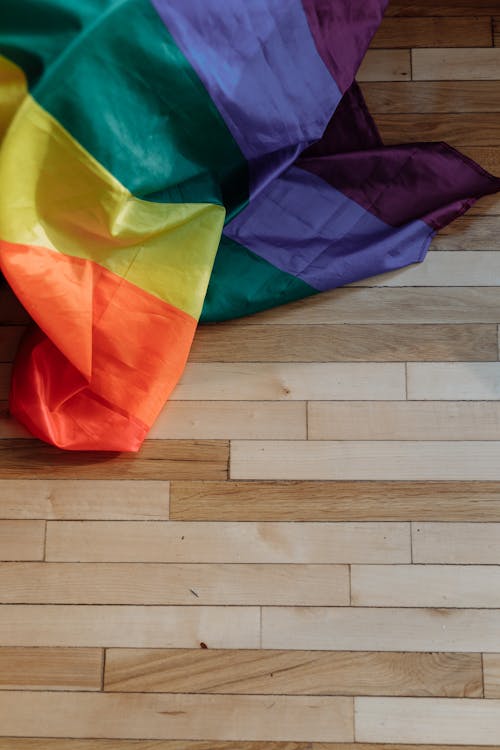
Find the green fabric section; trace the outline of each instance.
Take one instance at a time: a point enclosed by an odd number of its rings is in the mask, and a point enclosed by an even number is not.
[[[41,68],[47,68],[32,89],[33,97],[62,124],[76,140],[137,197],[158,202],[223,203],[231,216],[246,204],[248,197],[248,169],[246,161],[205,88],[148,0],[28,0],[33,7],[32,33],[22,33],[26,26],[25,0],[0,0],[5,23],[0,34],[0,51],[28,71],[33,82]]]
[[[280,270],[245,247],[223,235],[219,246],[200,319],[200,323],[217,322],[247,315],[319,293],[300,279]]]
[[[76,36],[110,5],[110,0],[0,0],[0,52],[23,69],[30,86],[34,85],[48,67],[72,42]]]

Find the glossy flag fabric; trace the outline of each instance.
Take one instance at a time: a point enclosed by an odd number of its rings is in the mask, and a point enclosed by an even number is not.
[[[500,190],[500,181],[444,143],[384,147],[354,79],[358,67],[384,12],[384,0],[73,0],[2,0],[0,11],[0,269],[36,323],[23,340],[13,369],[10,411],[37,436],[64,449],[137,450],[182,373],[198,323],[237,317],[423,260],[434,233],[470,207],[477,198]]]

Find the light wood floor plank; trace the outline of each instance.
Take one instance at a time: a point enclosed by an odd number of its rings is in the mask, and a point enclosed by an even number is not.
[[[239,322],[199,328],[192,349],[191,362],[313,362],[365,361],[444,360],[497,360],[497,327],[491,324],[425,325],[390,324],[384,325],[297,325],[275,326],[246,324]]]
[[[438,81],[428,82],[413,81],[409,82],[367,82],[360,84],[371,114],[407,114],[412,112],[419,113],[439,113],[481,112],[490,113],[500,111],[500,93],[497,81]],[[415,19],[408,19],[411,23]]]
[[[264,607],[262,611],[262,648],[266,649],[403,651],[498,652],[500,624],[500,611],[493,609],[458,609],[351,607],[330,608],[308,607]]]
[[[495,565],[500,563],[500,523],[443,523],[413,522],[412,527],[413,553],[413,562],[420,563]]]
[[[0,560],[6,561],[9,560],[15,561],[42,560],[44,555],[45,524],[43,521],[27,520],[4,520],[0,522]]]
[[[463,441],[459,442],[429,441],[245,441],[234,440],[231,445],[231,459],[230,478],[235,479],[272,479],[291,480],[295,479],[379,480],[500,480],[500,441]]]
[[[138,454],[95,452],[63,451],[39,441],[24,439],[0,440],[0,479],[146,479],[153,480],[182,479],[222,479],[227,475],[228,445],[227,441],[178,440],[146,440]]]
[[[412,76],[414,80],[497,80],[499,76],[500,60],[500,52],[499,48],[483,49],[441,49],[412,49]]]
[[[375,118],[382,137],[386,145],[404,143],[409,143],[413,141],[439,141],[443,140],[456,147],[465,146],[496,146],[500,140],[500,125],[498,113],[462,113],[458,114],[448,113],[444,114],[436,113],[413,113],[411,114],[378,114]],[[415,52],[437,52],[437,50],[416,50]],[[500,50],[498,50],[498,61],[496,66],[500,68]],[[485,52],[488,50],[478,50],[478,52]]]
[[[423,262],[398,270],[357,282],[352,286],[421,286],[425,287],[460,286],[492,286],[497,287],[500,283],[500,254],[495,251],[435,251],[431,250]]]
[[[351,401],[349,402],[311,402],[308,406],[308,438],[314,440],[500,440],[500,403],[451,401],[442,402],[434,401],[411,401],[389,402]]]
[[[445,229],[438,233],[433,241],[432,246],[434,250],[490,250],[495,249],[500,233],[500,217],[494,216],[488,217],[471,215],[459,218]]]
[[[479,200],[467,213],[435,236],[425,262],[236,321],[200,329],[187,370],[139,455],[63,454],[34,442],[7,412],[12,360],[29,318],[6,284],[0,284],[0,561],[0,586],[0,750],[471,750],[500,745],[500,497],[499,454],[490,453],[500,444],[500,368],[496,329],[500,323],[500,194]],[[500,0],[391,0],[359,75],[368,106],[389,143],[445,138],[493,174],[500,175]],[[228,479],[229,440],[251,442],[259,466],[267,442],[280,454],[269,462],[269,477],[292,449],[292,472],[311,464],[311,480]],[[352,471],[352,479],[324,479],[312,468],[316,459],[328,470]],[[44,534],[25,535],[30,522],[42,531],[48,520],[49,562],[44,562]],[[320,452],[333,443],[346,453],[322,456]],[[371,479],[373,466],[379,475],[390,469],[390,479]],[[457,478],[429,480],[435,470]],[[355,742],[353,697],[358,710]]]
[[[95,649],[83,648],[79,649],[63,648],[30,648],[0,647],[0,690],[9,689],[42,690],[101,690],[101,684],[103,657],[103,649]]]
[[[51,749],[58,750],[478,750],[478,746],[450,745],[415,745],[403,744],[393,745],[366,743],[305,742],[241,741],[213,741],[207,742],[199,740],[145,740],[67,739],[51,738]],[[29,738],[9,738],[10,745],[4,745],[0,737],[0,750],[46,750],[46,740]]]
[[[299,402],[285,402],[255,401],[248,403],[237,401],[186,401],[172,401],[165,406],[149,434],[149,438],[174,439],[232,439],[236,438],[257,439],[264,437],[271,439],[301,439],[306,437],[306,404]]]
[[[208,648],[258,648],[260,637],[260,615],[258,607],[218,607],[166,606],[62,605],[0,605],[0,646],[101,647],[172,648],[199,648],[202,643]],[[3,733],[7,734],[4,727],[0,721]]]
[[[131,604],[154,605],[290,605],[333,606],[349,604],[349,573],[347,565],[224,564],[192,564],[50,563],[2,563],[0,567],[0,603],[49,604]]]
[[[166,520],[169,515],[169,481],[127,480],[35,480],[31,479],[22,480],[0,480],[0,519],[28,519],[33,518],[70,520],[74,519],[117,520]]]
[[[352,699],[347,697],[257,696],[166,694],[161,695],[133,693],[119,695],[111,693],[30,693],[5,691],[0,693],[0,723],[5,734],[12,735],[66,736],[70,732],[76,737],[154,738],[284,740],[327,740],[348,741],[353,739]]]
[[[353,287],[344,287],[267,311],[245,319],[246,323],[287,324],[368,323],[392,323],[396,320],[400,323],[483,323],[500,321],[500,300],[498,290],[494,287],[448,287],[420,288],[376,287],[371,288]]]
[[[50,738],[50,750],[387,750],[387,748],[346,743],[277,742],[271,741],[226,741],[178,740],[78,739]],[[0,750],[47,750],[47,740],[43,738],[11,738],[5,739],[0,738]],[[416,748],[408,748],[402,750],[467,750],[467,748],[436,747]]]
[[[320,400],[361,398],[372,399],[405,399],[405,369],[403,363],[291,363],[287,362],[257,363],[228,363],[189,363],[173,395],[174,400],[232,400],[237,399],[247,401],[272,400]]]
[[[49,522],[47,532],[46,559],[50,561],[125,562],[283,563],[302,563],[313,564],[363,562],[377,562],[381,563],[410,562],[410,541],[408,523],[306,523],[302,524],[284,523],[209,523],[187,522],[151,523],[129,522]]]
[[[392,81],[409,80],[411,76],[410,50],[368,50],[357,73],[357,80],[362,81]]]
[[[108,649],[106,657],[105,690],[123,692],[186,692],[254,694],[365,695],[396,695],[474,697],[482,696],[481,654],[476,654],[290,651],[246,650],[160,650]]]
[[[487,521],[500,522],[500,484],[493,482],[435,482],[303,481],[287,482],[231,481],[227,482],[173,482],[171,492],[171,519],[181,521],[401,521],[415,520],[446,521]]]
[[[371,43],[371,49],[378,48],[433,47],[487,47],[492,45],[491,24],[491,19],[487,16],[473,18],[467,17],[394,18],[388,17],[383,20]]]
[[[408,363],[408,399],[467,400],[500,400],[500,363],[445,363],[437,362],[435,363]]]
[[[351,566],[352,604],[357,606],[394,607],[459,607],[500,608],[500,566],[470,565],[413,565],[370,566],[355,565]]]
[[[355,727],[356,739],[360,741],[383,742],[411,742],[476,743],[480,745],[497,745],[500,735],[500,702],[496,701],[471,699],[423,698],[390,698],[360,697],[355,699]]]
[[[500,698],[500,653],[494,654],[483,654],[484,693],[486,698],[491,698],[496,699]]]

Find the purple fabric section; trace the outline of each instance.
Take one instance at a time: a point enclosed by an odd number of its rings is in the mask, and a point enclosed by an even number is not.
[[[300,150],[321,137],[327,124],[341,97],[337,84],[318,53],[300,0],[227,0],[226,4],[218,0],[150,0],[178,45],[204,84],[245,157],[249,161],[253,194],[274,174],[282,170],[292,162]],[[262,158],[271,154],[272,165],[268,160],[262,173]]]
[[[343,94],[351,84],[368,46],[381,21],[383,13],[390,0],[303,0],[303,5],[313,37],[320,55],[341,89]]]
[[[465,211],[480,197],[500,190],[500,179],[489,174],[475,163],[445,143],[422,143],[384,147],[375,124],[369,113],[359,88],[355,84],[345,95],[329,123],[321,140],[303,152],[296,165],[320,177],[389,224],[399,226],[409,221],[420,218],[437,231]]]
[[[344,94],[337,108],[321,138],[300,155],[304,157],[316,157],[331,156],[338,153],[346,153],[381,148],[383,143],[374,120],[368,110],[361,90],[357,82],[354,82]]]
[[[390,226],[315,175],[292,166],[281,176],[268,185],[241,213],[226,226],[224,234],[284,271],[298,277],[315,289],[326,290],[408,265],[423,259],[433,234],[429,226],[417,219],[399,228]]]

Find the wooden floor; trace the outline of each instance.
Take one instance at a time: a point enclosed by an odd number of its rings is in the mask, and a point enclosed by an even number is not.
[[[200,329],[185,376],[138,457],[61,453],[28,438],[8,417],[3,401],[0,428],[0,750],[366,750],[387,747],[500,746],[500,363],[498,359],[498,325],[500,321],[500,198],[485,200],[436,239],[425,264],[233,323]],[[394,0],[359,75],[366,97],[387,142],[445,138],[500,175],[500,0]],[[24,314],[4,290],[0,340],[0,397],[6,399],[11,359],[26,320]]]

